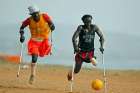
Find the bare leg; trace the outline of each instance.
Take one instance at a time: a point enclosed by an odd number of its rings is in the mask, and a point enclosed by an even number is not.
[[[83,61],[82,63],[82,60],[78,60],[75,64],[73,71],[71,70],[69,71],[67,76],[68,80],[68,81],[72,81],[73,78],[71,78],[75,76],[74,75],[79,73],[81,69]],[[73,76],[72,77],[72,75],[73,75]]]
[[[29,83],[32,84],[33,84],[34,80],[36,67],[36,63],[31,63],[31,74],[29,79]]]
[[[75,57],[75,64],[74,62],[72,70],[69,71],[67,77],[68,81],[70,81],[70,92],[73,92],[73,90],[74,78],[75,74],[79,73],[80,69],[81,69],[82,65],[83,62],[81,61],[83,61],[79,55],[77,54]]]
[[[35,76],[36,72],[36,63],[31,63],[31,75]]]
[[[34,78],[36,73],[36,65],[37,59],[37,55],[32,55],[32,59],[31,68],[31,74],[29,79],[29,83],[32,84],[34,82]]]

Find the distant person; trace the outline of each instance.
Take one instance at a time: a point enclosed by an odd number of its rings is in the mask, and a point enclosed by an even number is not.
[[[28,55],[29,53],[32,57],[31,66],[31,74],[29,79],[29,83],[32,84],[34,80],[35,74],[35,68],[38,57],[38,56],[41,57],[45,57],[43,56],[47,55],[51,53],[51,44],[49,44],[49,36],[51,32],[55,29],[55,27],[51,19],[48,15],[47,13],[40,13],[40,10],[35,6],[29,6],[28,8],[30,16],[29,18],[28,18],[24,21],[23,22],[20,28],[20,41],[22,44],[25,40],[24,33],[24,28],[28,26],[29,26],[31,37],[29,41],[28,42]]]
[[[95,58],[94,57],[94,44],[95,32],[100,38],[100,48],[99,48],[102,54],[104,50],[103,44],[104,46],[104,37],[102,33],[98,27],[97,25],[93,24],[92,23],[92,16],[90,15],[84,15],[82,18],[83,23],[84,23],[83,25],[79,25],[77,29],[72,38],[72,39],[74,50],[75,55],[76,53],[75,58],[75,65],[74,72],[71,71],[73,70],[69,71],[69,72],[67,77],[70,82],[72,79],[72,75],[79,73],[80,70],[83,63],[84,62],[88,63],[92,63],[95,67],[97,65],[96,62]]]

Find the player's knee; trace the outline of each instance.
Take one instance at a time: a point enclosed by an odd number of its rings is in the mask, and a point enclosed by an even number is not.
[[[75,70],[74,73],[77,74],[81,71],[80,70],[78,71],[79,70]]]
[[[74,71],[75,74],[78,74],[80,72],[80,68],[75,68]]]
[[[32,63],[36,63],[38,58],[38,55],[34,55],[33,53],[32,58]]]

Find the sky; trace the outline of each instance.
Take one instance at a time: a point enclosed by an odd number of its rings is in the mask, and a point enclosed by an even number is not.
[[[139,48],[140,46],[139,42],[140,38],[140,30],[139,26],[140,22],[140,11],[139,13],[140,5],[139,7],[140,1],[138,0],[0,0],[0,9],[1,13],[0,18],[0,32],[3,34],[0,34],[0,42],[5,41],[0,47],[0,51],[5,52],[16,53],[16,48],[18,45],[17,41],[19,37],[18,34],[19,28],[23,20],[25,20],[28,16],[29,18],[28,6],[33,5],[35,5],[39,7],[41,12],[47,12],[51,17],[56,27],[56,29],[53,34],[53,38],[54,50],[56,54],[55,58],[56,57],[69,59],[71,58],[73,54],[73,50],[71,40],[71,38],[78,25],[82,24],[81,17],[85,14],[91,14],[93,17],[93,23],[94,23],[99,26],[104,34],[105,38],[105,56],[108,66],[112,66],[117,68],[123,64],[122,66],[126,66],[126,65],[131,68],[135,67],[138,68],[140,67],[140,62],[139,64],[140,58],[140,52]],[[99,44],[98,40],[98,36],[96,40],[96,46],[97,54],[99,54],[98,47],[99,49]],[[26,31],[26,38],[27,38],[31,37],[30,36],[27,28]],[[65,51],[65,53],[60,53],[61,51]],[[111,65],[112,61],[115,65]],[[13,51],[14,48],[14,52]]]

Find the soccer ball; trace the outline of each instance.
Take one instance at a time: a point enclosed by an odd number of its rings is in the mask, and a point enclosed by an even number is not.
[[[91,84],[92,88],[92,89],[97,90],[99,90],[103,88],[103,82],[101,80],[97,79],[96,79],[94,80],[93,80]]]

